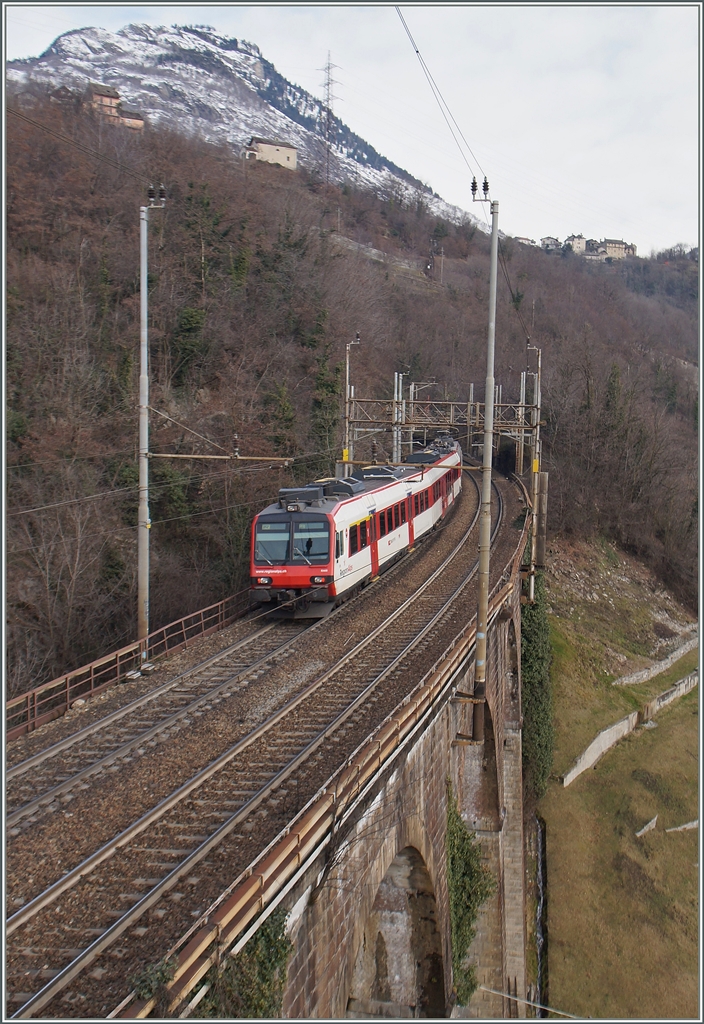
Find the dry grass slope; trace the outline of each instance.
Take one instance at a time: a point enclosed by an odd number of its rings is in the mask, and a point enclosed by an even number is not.
[[[539,809],[547,822],[549,917],[549,1003],[560,1010],[596,1018],[695,1017],[698,1011],[698,830],[665,834],[665,829],[698,818],[698,693],[697,689],[657,715],[657,728],[639,730],[616,746],[566,790],[555,777]],[[644,569],[612,549],[557,546],[549,581],[555,653],[553,672],[556,718],[556,773],[564,771],[598,731],[691,671],[697,665],[697,650],[682,658],[669,671],[638,687],[612,688],[611,678],[641,666],[649,654],[662,659],[677,640],[671,636],[662,644],[663,622],[675,635],[692,617],[663,592]],[[657,814],[657,827],[639,839],[634,833]]]

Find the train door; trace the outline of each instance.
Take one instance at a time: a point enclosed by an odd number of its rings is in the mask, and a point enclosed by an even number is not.
[[[344,565],[345,547],[345,530],[342,529],[335,532],[335,551],[334,578],[335,584],[339,588],[342,577],[342,570]],[[339,593],[340,589],[335,592]]]
[[[372,573],[372,578],[377,576],[379,572],[378,535],[376,509],[370,510],[370,518],[368,522],[368,528],[370,532],[371,565]]]

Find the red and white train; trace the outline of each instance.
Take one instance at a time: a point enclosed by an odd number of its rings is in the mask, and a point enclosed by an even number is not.
[[[344,479],[321,479],[305,487],[280,489],[278,503],[270,505],[255,517],[252,528],[250,601],[270,606],[270,611],[295,617],[321,618],[391,564],[443,519],[461,491],[462,452],[454,440],[442,437],[425,450],[409,456],[404,467],[376,465],[363,468]]]

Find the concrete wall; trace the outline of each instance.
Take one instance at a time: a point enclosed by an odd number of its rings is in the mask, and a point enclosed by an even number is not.
[[[642,682],[647,681],[670,667],[685,654],[699,646],[699,640],[698,635],[695,635],[679,647],[670,655],[666,658],[645,669],[639,671],[626,676],[621,677],[613,681],[612,685],[633,685]]]
[[[604,730],[602,730],[579,757],[574,765],[563,777],[563,784],[566,788],[578,776],[597,762],[602,755],[622,738],[632,732],[638,723],[640,714],[637,710]]]
[[[637,725],[649,720],[662,708],[672,701],[690,691],[698,683],[698,671],[686,677],[674,686],[647,703],[642,711],[635,711],[602,731],[597,736],[576,761],[572,768],[563,777],[563,785],[566,787],[587,769],[596,763],[602,755],[622,738],[635,730]]]

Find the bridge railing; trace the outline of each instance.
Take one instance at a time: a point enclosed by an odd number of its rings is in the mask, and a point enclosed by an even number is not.
[[[125,678],[128,672],[138,669],[144,661],[150,661],[179,651],[196,639],[204,637],[225,627],[246,613],[248,590],[243,590],[210,606],[187,615],[152,632],[147,638],[132,643],[93,662],[38,686],[6,702],[6,736],[8,741],[33,730],[53,719],[62,716],[78,697],[90,697]]]

